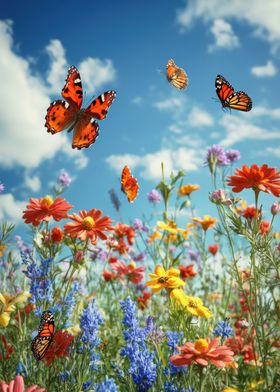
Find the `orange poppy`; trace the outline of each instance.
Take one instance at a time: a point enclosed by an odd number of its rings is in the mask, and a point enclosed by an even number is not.
[[[276,168],[270,168],[265,164],[260,167],[254,163],[251,167],[244,165],[243,164],[242,169],[236,169],[234,175],[228,177],[228,185],[233,187],[232,191],[238,193],[245,189],[252,188],[256,192],[262,191],[267,193],[271,193],[278,198],[280,195],[280,172],[278,172]]]

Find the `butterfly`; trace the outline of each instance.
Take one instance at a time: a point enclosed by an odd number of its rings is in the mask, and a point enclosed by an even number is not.
[[[252,108],[252,101],[250,97],[243,91],[235,92],[234,93],[234,89],[226,79],[222,75],[217,75],[216,82],[215,81],[216,92],[222,104],[222,108],[228,108],[243,111],[250,111]]]
[[[41,317],[40,324],[38,332],[38,335],[32,340],[31,349],[36,360],[41,360],[44,356],[46,352],[52,341],[54,332],[54,317],[52,312],[50,311],[46,311],[44,312],[43,312]]]
[[[189,82],[187,75],[184,69],[180,68],[176,65],[172,59],[169,59],[166,66],[166,76],[168,81],[175,87],[179,89],[183,89],[187,87]]]
[[[90,105],[86,108],[81,108],[83,97],[83,91],[82,84],[79,72],[75,66],[71,66],[68,71],[66,82],[62,90],[61,95],[66,100],[57,100],[51,103],[47,111],[45,124],[47,131],[53,134],[60,132],[66,129],[70,132],[74,129],[72,144],[72,148],[80,149],[89,147],[93,143],[94,143],[99,133],[99,126],[95,119],[102,120],[106,117],[108,110],[116,96],[116,91],[109,91],[105,92],[92,101]]]
[[[130,203],[134,201],[137,196],[139,188],[136,178],[132,176],[130,170],[128,166],[124,166],[121,177],[121,190],[126,194],[127,198]]]

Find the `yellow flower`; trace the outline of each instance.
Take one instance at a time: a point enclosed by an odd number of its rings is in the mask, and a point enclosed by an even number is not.
[[[231,362],[227,363],[226,364],[226,368],[237,369],[238,367],[238,363],[234,361]]]
[[[4,255],[3,254],[6,249],[6,245],[2,244],[0,244],[0,257]]]
[[[28,301],[26,300],[32,295],[28,292],[25,291],[15,296],[13,296],[5,295],[0,293],[0,326],[5,327],[7,327],[10,321],[10,316],[11,312],[15,311],[15,304],[18,303],[24,302]]]
[[[214,226],[217,221],[217,219],[212,217],[208,215],[206,215],[202,218],[204,219],[198,218],[192,218],[192,220],[200,224],[204,231],[206,231],[210,228]]]
[[[276,240],[280,238],[280,232],[277,232],[273,233],[273,235]]]
[[[157,231],[155,231],[148,237],[147,242],[149,243],[153,243],[157,238],[159,239],[163,236]]]
[[[163,288],[167,288],[171,289],[186,285],[185,284],[185,282],[179,278],[180,273],[179,269],[171,268],[166,271],[165,270],[161,265],[157,265],[155,268],[155,272],[153,274],[149,274],[149,275],[152,280],[146,282],[146,285],[152,287],[153,292],[157,292],[161,290]]]
[[[249,388],[248,391],[255,391],[259,384],[260,385],[264,383],[264,380],[259,380],[261,381],[254,381],[249,384]]]
[[[220,392],[239,392],[237,389],[229,387],[227,387],[225,388]]]
[[[177,234],[178,230],[177,227],[176,222],[172,221],[173,220],[168,220],[168,223],[162,222],[164,221],[159,221],[157,222],[157,226],[159,230],[163,230],[167,231],[172,234]]]
[[[182,289],[174,289],[169,295],[182,305],[185,309],[187,311],[195,316],[208,318],[212,316],[212,314],[210,310],[204,306],[202,301],[200,298],[196,297],[187,296]]]
[[[200,186],[195,184],[188,184],[180,187],[178,191],[178,195],[181,197],[185,196],[189,196],[192,192],[197,190],[200,189]]]
[[[65,331],[66,331],[70,334],[74,336],[77,336],[81,331],[79,324],[77,324],[73,326],[66,329]]]
[[[222,298],[222,294],[217,292],[212,292],[214,293],[209,293],[207,297],[208,300],[213,301],[220,300]]]

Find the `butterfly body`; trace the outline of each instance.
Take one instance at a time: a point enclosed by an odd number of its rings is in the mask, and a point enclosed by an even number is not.
[[[99,134],[99,126],[95,119],[102,120],[106,117],[108,110],[114,100],[116,95],[115,91],[109,91],[105,92],[92,101],[90,105],[86,108],[81,108],[83,97],[83,93],[82,84],[79,72],[75,66],[69,68],[65,84],[60,95],[66,100],[57,100],[51,103],[47,111],[45,125],[47,128],[47,132],[54,134],[67,129],[69,133],[74,130],[72,145],[73,148],[79,149],[88,147],[93,143],[94,143]]]
[[[169,59],[166,66],[166,76],[168,81],[175,87],[179,89],[183,89],[187,87],[189,82],[188,79],[186,72],[181,68],[176,65],[172,59]]]
[[[31,345],[31,349],[36,360],[41,360],[44,356],[46,352],[52,341],[54,333],[54,318],[53,313],[49,311],[44,311],[46,312],[43,312],[41,317],[40,324],[37,336],[33,339]]]
[[[132,176],[132,175],[128,166],[124,166],[121,177],[121,190],[126,194],[127,198],[130,203],[134,201],[138,194],[139,186],[136,178]]]
[[[221,103],[223,108],[228,108],[243,111],[250,111],[252,108],[252,101],[250,97],[243,91],[235,92],[233,86],[221,75],[217,75],[215,83],[216,91]]]

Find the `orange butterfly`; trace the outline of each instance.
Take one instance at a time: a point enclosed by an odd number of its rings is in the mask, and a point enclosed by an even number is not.
[[[36,360],[40,360],[44,357],[46,352],[52,341],[54,332],[54,317],[52,312],[50,311],[46,311],[44,312],[43,312],[41,317],[38,335],[32,340],[31,349]]]
[[[136,178],[133,177],[128,166],[124,166],[121,177],[121,188],[122,190],[126,195],[129,202],[133,202],[137,196],[139,188]]]
[[[166,76],[168,81],[175,87],[179,89],[183,89],[187,87],[189,82],[187,75],[184,69],[180,68],[176,65],[172,59],[169,59],[166,66]]]
[[[242,111],[250,111],[252,108],[252,101],[250,97],[246,93],[242,91],[234,92],[234,88],[230,84],[222,75],[217,75],[215,85],[217,94],[222,104],[222,108],[229,108]]]
[[[47,127],[47,132],[54,134],[62,131],[66,129],[70,132],[74,129],[72,148],[80,149],[89,147],[93,143],[94,143],[99,133],[99,126],[95,119],[102,120],[106,117],[109,108],[116,96],[116,91],[109,91],[105,92],[92,101],[92,103],[86,108],[81,108],[83,97],[83,90],[80,75],[76,67],[75,66],[71,66],[68,71],[66,82],[62,90],[61,95],[66,100],[57,100],[51,103],[47,110],[45,127]]]

